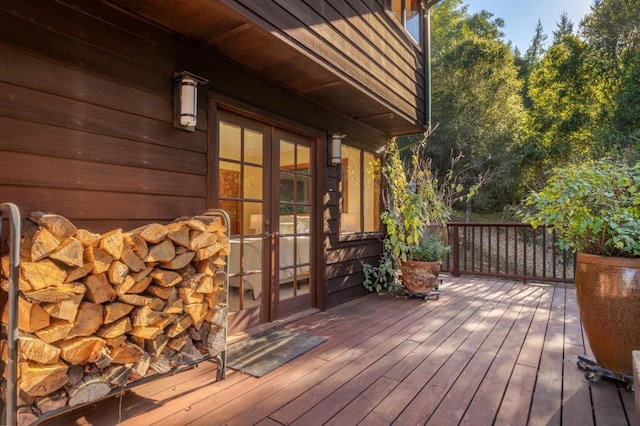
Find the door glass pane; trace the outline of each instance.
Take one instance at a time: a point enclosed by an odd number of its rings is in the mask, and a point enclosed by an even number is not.
[[[239,164],[230,162],[220,161],[219,174],[220,197],[226,197],[241,198],[240,188],[241,174]]]
[[[220,122],[219,130],[220,132],[220,157],[225,159],[240,160],[241,158],[241,127],[236,125],[225,122]]]
[[[282,140],[280,143],[280,169],[289,169],[291,170],[295,168],[295,144],[293,143]]]
[[[263,133],[250,129],[244,128],[244,135],[245,136],[244,143],[244,161],[257,164],[263,164]]]
[[[220,200],[220,208],[224,210],[229,214],[230,220],[230,234],[235,235],[239,234],[241,230],[241,202],[237,201],[224,200]]]
[[[256,235],[262,233],[263,223],[263,204],[255,202],[244,202],[243,221],[243,225],[244,235]]]
[[[297,147],[297,151],[296,170],[303,172],[310,173],[310,155],[311,149],[309,147],[298,145]]]
[[[244,165],[244,198],[258,199],[262,199],[263,180],[262,179],[263,171],[262,167],[250,166]]]
[[[380,223],[380,196],[379,159],[369,152],[364,152],[364,162],[366,170],[364,176],[364,194],[363,198],[364,218],[365,222],[364,227],[364,232],[374,232],[379,231]]]
[[[298,175],[296,179],[297,180],[296,187],[296,194],[295,201],[301,203],[309,203],[311,199],[311,180],[310,176]]]
[[[294,194],[295,176],[293,173],[281,170],[280,175],[280,194],[279,198],[281,202],[294,202]]]

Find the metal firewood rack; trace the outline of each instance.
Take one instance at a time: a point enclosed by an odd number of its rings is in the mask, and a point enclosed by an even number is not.
[[[13,426],[17,425],[18,395],[17,375],[18,351],[18,305],[19,289],[18,285],[21,229],[20,214],[18,207],[11,203],[2,203],[0,207],[0,236],[2,232],[2,225],[6,214],[9,225],[9,258],[8,317],[6,333],[8,352],[8,359],[5,367],[7,371],[6,388],[6,400],[2,409],[2,416],[0,420],[3,425]],[[226,355],[227,325],[226,326],[226,315],[224,319],[225,324],[223,332],[224,348],[219,354],[205,356],[197,360],[180,365],[165,373],[157,373],[112,389],[108,394],[98,399],[73,406],[69,406],[40,415],[34,425],[47,419],[111,398],[124,395],[125,392],[147,383],[190,369],[195,368],[205,360],[217,363],[216,380],[219,381],[225,379],[227,362]],[[226,228],[226,237],[230,238],[230,218],[226,211],[218,209],[209,209],[201,215],[221,217]],[[224,291],[228,296],[228,286],[229,264],[227,261],[224,268],[225,278]]]

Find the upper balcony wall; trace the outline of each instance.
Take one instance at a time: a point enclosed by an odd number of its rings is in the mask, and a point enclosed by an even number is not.
[[[385,106],[391,114],[396,114],[417,125],[424,124],[425,101],[423,56],[421,48],[395,20],[392,14],[386,11],[381,1],[371,0],[280,0],[266,1],[244,0],[221,0],[227,5],[326,68],[341,80],[356,88],[378,103]],[[317,98],[320,92],[329,88],[332,82],[310,89],[305,89],[307,94],[314,90],[313,96]],[[375,120],[375,116],[356,117],[364,122]],[[327,90],[327,96],[336,96],[336,90]]]

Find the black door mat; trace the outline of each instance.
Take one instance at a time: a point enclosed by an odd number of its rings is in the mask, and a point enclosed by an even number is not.
[[[275,327],[228,346],[227,351],[227,366],[234,369],[257,377],[261,377],[280,366],[312,349],[327,340],[321,337],[302,332],[288,330],[282,327]]]

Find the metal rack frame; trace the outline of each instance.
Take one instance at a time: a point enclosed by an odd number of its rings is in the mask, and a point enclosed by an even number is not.
[[[17,380],[18,338],[18,321],[17,308],[19,291],[18,285],[20,242],[20,214],[18,209],[13,203],[0,204],[2,211],[0,218],[0,235],[3,217],[5,213],[9,215],[10,231],[10,271],[8,294],[8,317],[7,338],[8,342],[7,383],[6,404],[4,408],[3,425],[15,426],[17,422],[17,399],[18,393]],[[196,367],[204,361],[211,361],[217,363],[216,381],[225,379],[227,360],[226,355],[227,327],[225,323],[224,332],[225,349],[219,354],[203,356],[203,358],[181,365],[165,373],[157,373],[112,389],[108,394],[101,398],[71,407],[66,407],[40,415],[35,425],[45,420],[107,399],[119,396],[136,387]],[[226,211],[218,209],[212,209],[206,211],[203,215],[221,217],[227,229],[226,236],[230,239],[230,218]],[[224,291],[228,294],[229,263],[227,261],[224,268],[225,278]]]

